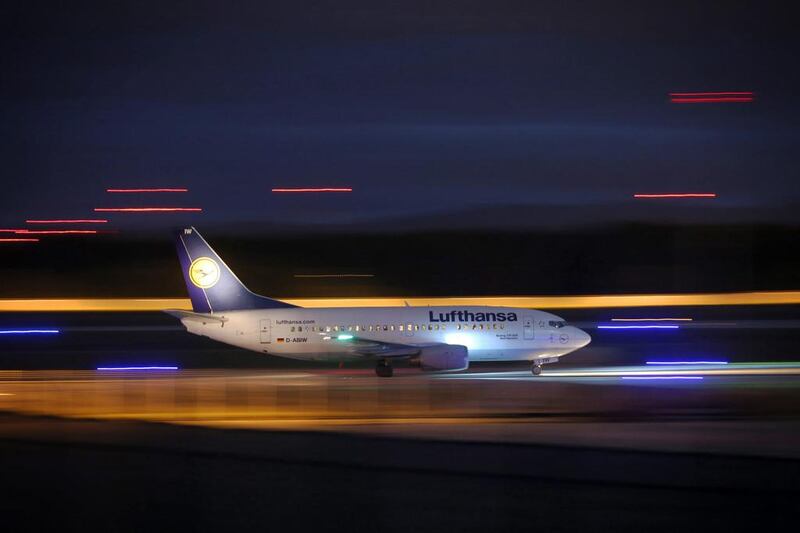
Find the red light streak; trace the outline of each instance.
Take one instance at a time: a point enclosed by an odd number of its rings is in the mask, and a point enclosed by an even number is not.
[[[668,193],[666,194],[633,194],[634,198],[645,199],[658,199],[681,198],[716,198],[718,194],[714,193]]]
[[[131,207],[129,208],[94,208],[94,212],[198,212],[202,211],[202,208],[196,207]]]
[[[751,91],[720,91],[718,92],[677,92],[669,93],[671,103],[685,104],[696,103],[726,103],[749,102],[754,101],[754,93]]]
[[[751,102],[755,99],[751,97],[710,97],[708,98],[671,98],[671,103],[685,104],[694,103],[742,103]]]
[[[11,229],[3,228],[5,229],[0,229],[0,233],[19,233],[20,231],[24,231],[24,229]]]
[[[270,190],[274,193],[306,193],[341,192],[351,192],[354,190],[350,187],[334,188],[325,187],[327,188],[273,188]]]
[[[0,242],[39,242],[40,239],[36,238],[0,238]]]
[[[105,219],[55,219],[51,220],[35,219],[30,219],[25,222],[31,224],[95,224],[106,223],[109,221]]]
[[[707,97],[716,96],[748,96],[752,97],[755,94],[751,91],[728,91],[724,92],[677,92],[669,93],[671,97],[693,97],[695,96],[700,97],[709,96]]]
[[[19,230],[14,233],[18,234],[29,235],[29,234],[42,235],[48,235],[71,234],[98,234],[97,230],[28,230]]]
[[[118,188],[110,188],[106,189],[106,193],[179,193],[188,192],[188,188],[132,188],[128,189]]]

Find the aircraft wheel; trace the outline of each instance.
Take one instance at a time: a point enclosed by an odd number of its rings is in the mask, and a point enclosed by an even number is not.
[[[541,373],[542,369],[541,365],[534,363],[533,362],[531,369],[532,374],[535,376],[539,376]]]
[[[393,373],[393,369],[391,365],[386,361],[380,361],[377,365],[375,370],[377,377],[392,377]]]

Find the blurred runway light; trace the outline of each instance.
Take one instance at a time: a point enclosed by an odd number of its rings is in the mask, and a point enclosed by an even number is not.
[[[669,93],[671,103],[684,104],[711,103],[744,103],[753,102],[755,96],[752,91],[726,91],[721,92],[675,92]]]
[[[188,192],[188,188],[108,188],[105,192],[112,193],[181,193]]]
[[[661,193],[657,194],[641,193],[637,193],[632,196],[637,199],[665,199],[698,198],[716,198],[718,194],[714,193]]]
[[[130,207],[126,208],[95,208],[94,212],[128,212],[132,213],[155,212],[198,212],[202,211],[202,208],[196,207]]]
[[[106,219],[54,219],[50,220],[42,219],[30,219],[25,222],[31,224],[99,224],[106,223],[109,221]]]
[[[669,376],[621,376],[621,380],[700,380],[704,379],[703,376],[683,376],[671,375]]]
[[[0,330],[0,335],[26,335],[33,334],[31,335],[42,334],[59,334],[61,330],[55,329],[16,329],[12,330]]]
[[[634,329],[679,329],[679,325],[671,325],[651,324],[646,325],[598,325],[597,329],[621,330]]]
[[[612,318],[611,321],[626,322],[650,322],[667,321],[671,322],[676,321],[692,321],[692,318]]]
[[[0,238],[0,243],[9,243],[30,242],[39,242],[40,239],[36,238]]]
[[[273,188],[270,190],[274,193],[332,193],[351,192],[354,190],[350,187],[334,188],[327,187],[322,188]]]
[[[126,367],[97,367],[97,371],[128,371],[151,370],[176,370],[180,369],[176,366],[130,366]]]
[[[647,361],[646,364],[649,365],[664,365],[668,366],[673,365],[727,365],[729,361],[712,361],[703,360],[699,361]]]
[[[17,233],[21,231],[24,231],[24,228],[15,228],[17,229],[11,228],[2,228],[1,230],[0,228],[0,233]]]
[[[374,274],[296,274],[292,277],[299,278],[359,278],[374,277]]]

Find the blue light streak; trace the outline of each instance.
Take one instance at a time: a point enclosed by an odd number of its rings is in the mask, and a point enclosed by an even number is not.
[[[176,370],[180,369],[176,366],[132,366],[128,367],[97,367],[97,371],[125,371],[148,370]]]
[[[20,329],[18,330],[0,330],[0,334],[9,335],[14,335],[37,334],[59,334],[61,330],[53,329]]]
[[[649,365],[727,365],[729,361],[709,361],[703,360],[705,361],[647,361],[646,364]]]
[[[618,325],[598,325],[596,329],[662,329],[679,329],[679,325],[624,325],[626,326]]]
[[[621,379],[626,380],[704,380],[703,376],[681,376],[669,375],[667,376],[622,376]]]

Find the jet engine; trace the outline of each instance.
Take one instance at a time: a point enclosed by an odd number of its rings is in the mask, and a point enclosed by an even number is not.
[[[422,347],[419,354],[411,358],[411,365],[420,367],[423,371],[457,371],[467,369],[469,365],[467,346],[446,344],[438,344],[429,346]]]

